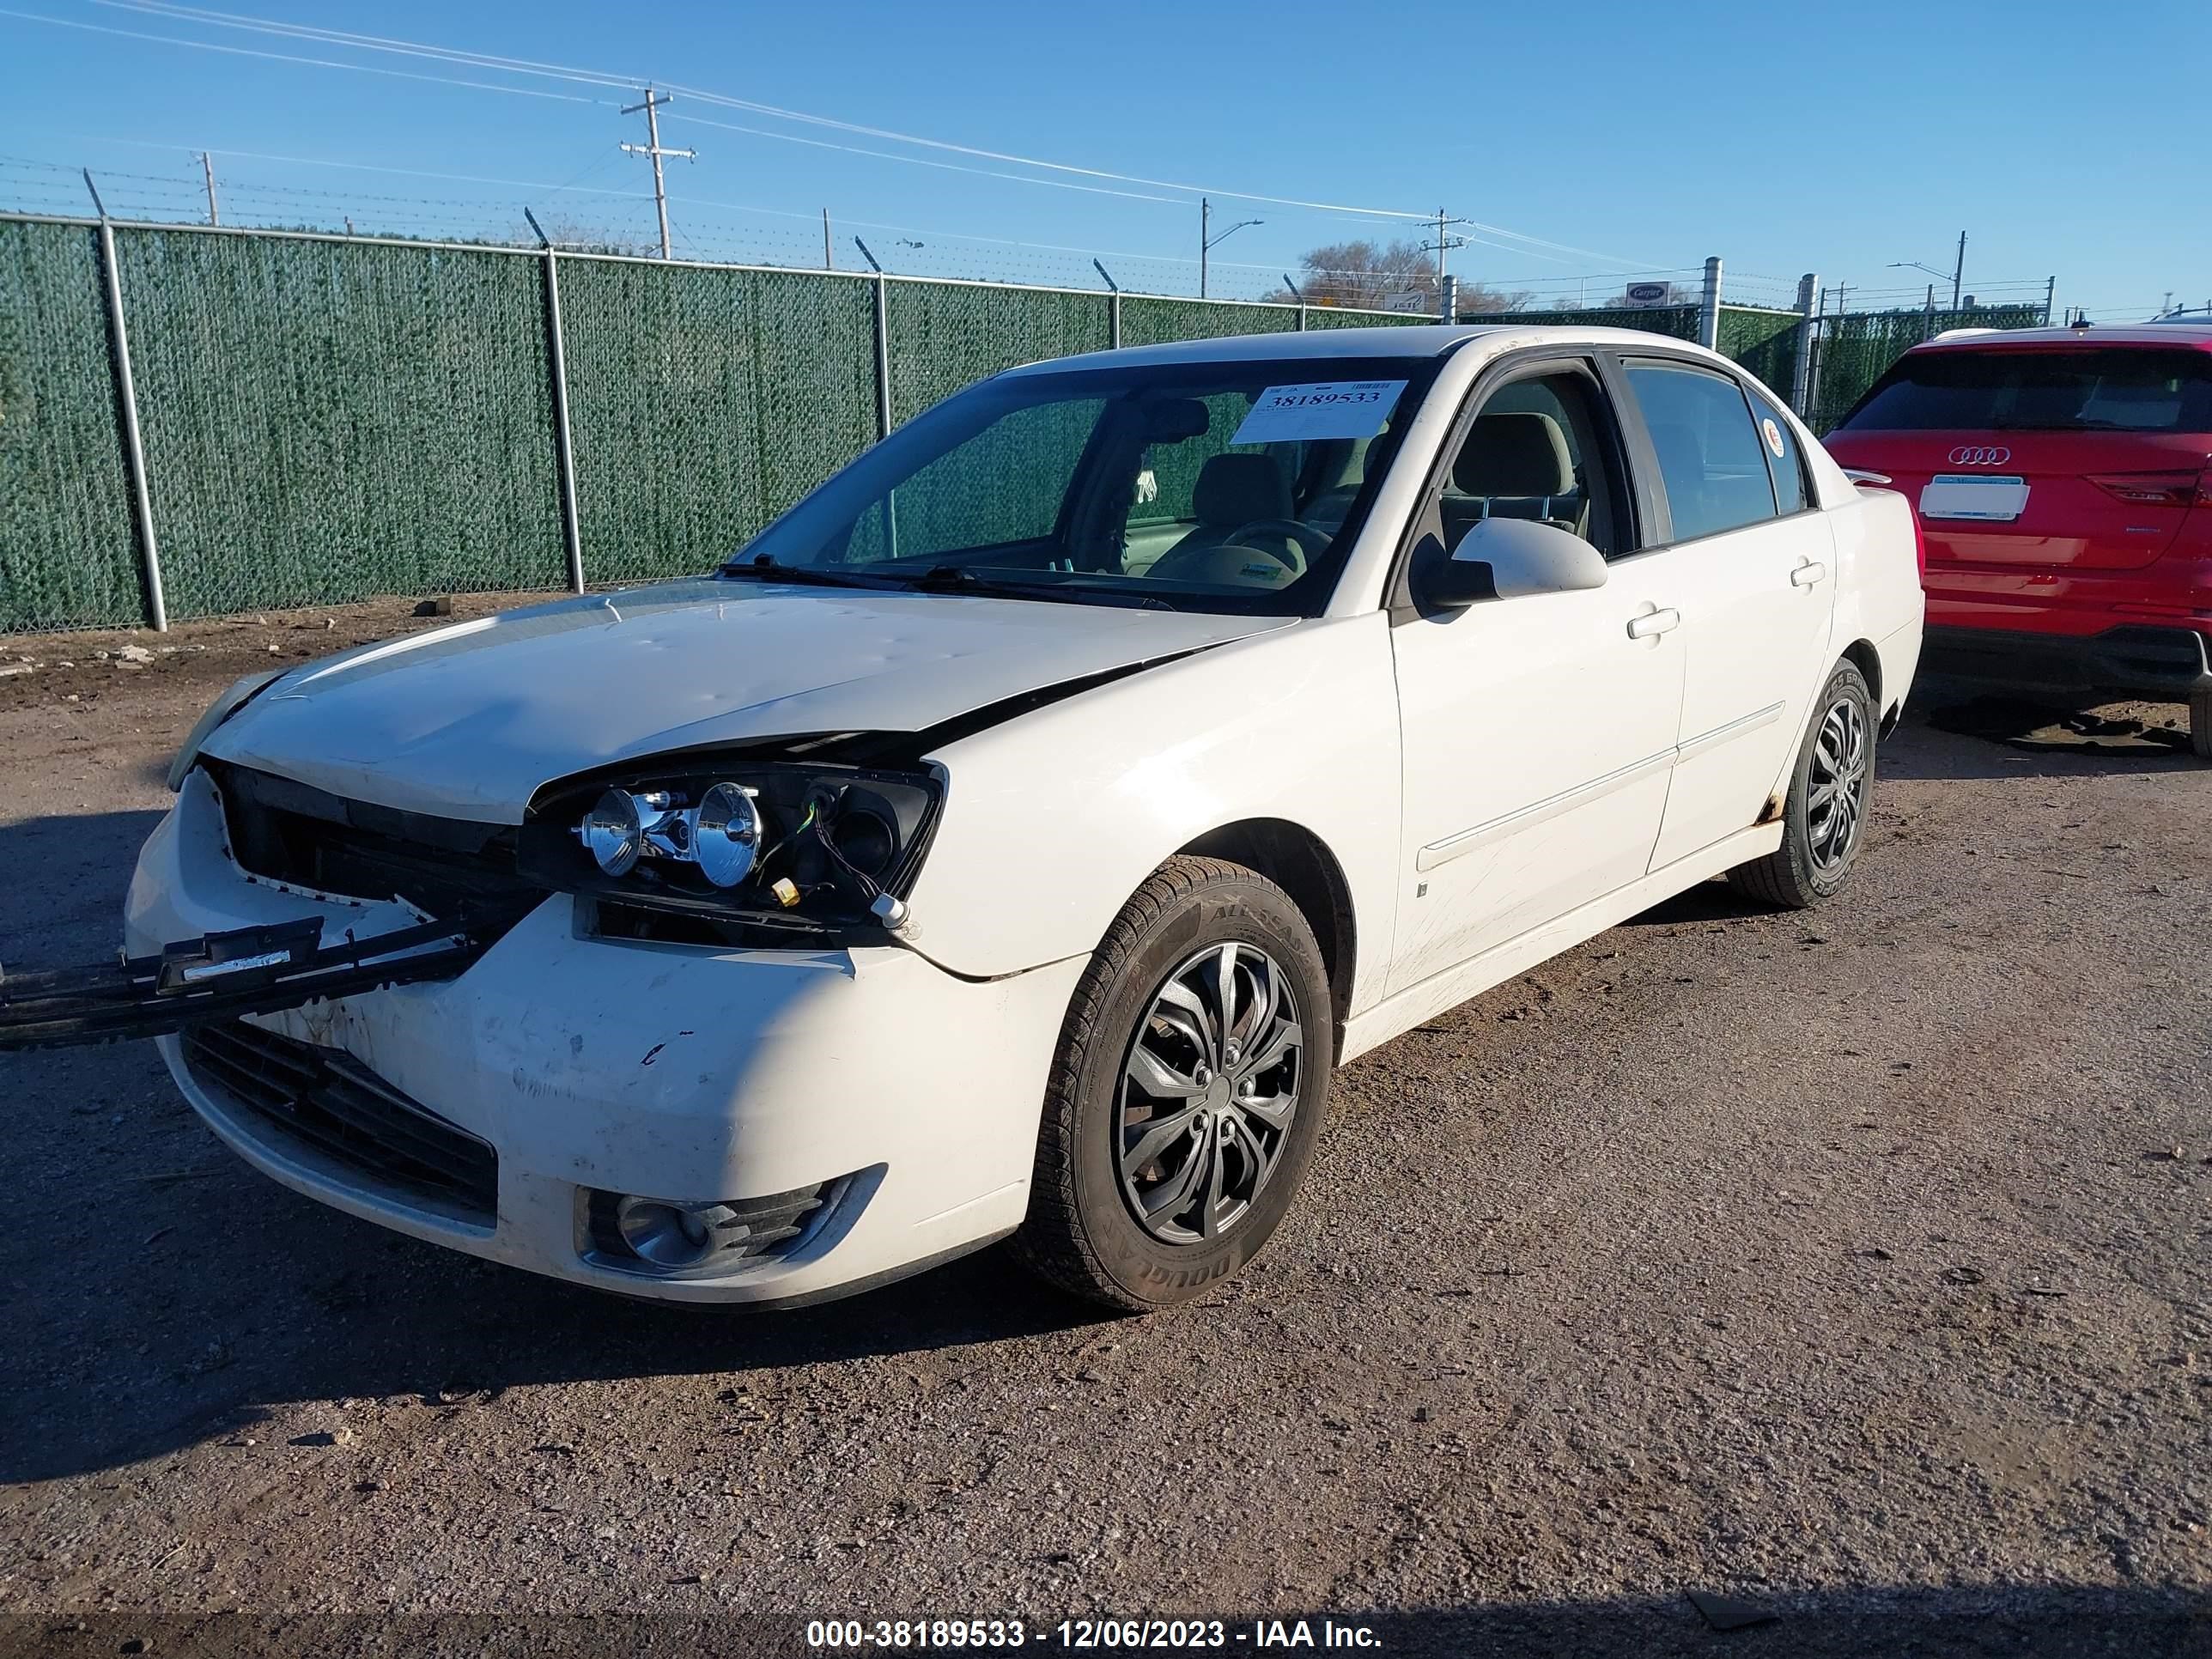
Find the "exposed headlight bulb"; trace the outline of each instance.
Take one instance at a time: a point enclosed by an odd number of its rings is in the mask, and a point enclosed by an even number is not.
[[[625,790],[611,788],[605,791],[578,828],[577,835],[602,872],[611,878],[623,876],[635,866],[644,848],[644,820],[638,799]]]
[[[763,823],[750,789],[726,781],[709,787],[696,806],[685,805],[682,797],[667,792],[634,793],[618,788],[608,789],[574,831],[605,875],[617,878],[629,873],[642,858],[664,859],[695,866],[711,884],[725,889],[738,886],[750,874],[758,856]]]
[[[715,886],[726,889],[738,885],[750,873],[757,856],[761,837],[761,818],[753,799],[741,786],[722,781],[708,789],[691,820],[691,854],[702,873]]]

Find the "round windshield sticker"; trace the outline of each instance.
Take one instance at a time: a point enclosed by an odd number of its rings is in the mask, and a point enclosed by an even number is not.
[[[1786,453],[1784,438],[1778,423],[1771,416],[1762,419],[1761,427],[1765,444],[1777,459],[1785,459]]]

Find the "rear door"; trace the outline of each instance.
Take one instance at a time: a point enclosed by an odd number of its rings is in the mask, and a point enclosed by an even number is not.
[[[2179,536],[2212,446],[2212,354],[2190,348],[2062,343],[2030,344],[1979,343],[1911,352],[1893,367],[1827,441],[1843,463],[1887,473],[1920,514],[1929,566],[1992,565],[2087,572],[2136,569],[2157,560]]]
[[[1680,360],[1628,358],[1624,368],[1668,509],[1670,545],[1650,556],[1665,571],[1668,603],[1680,612],[1678,640],[1686,664],[1677,759],[1650,867],[1659,869],[1771,816],[1769,798],[1794,750],[1832,656],[1829,637],[1836,592],[1834,539],[1813,494],[1794,430],[1768,401],[1717,369]]]

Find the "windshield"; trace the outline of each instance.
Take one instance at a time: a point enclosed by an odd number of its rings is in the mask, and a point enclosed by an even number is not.
[[[2191,432],[2212,429],[2212,353],[2140,347],[1933,352],[1905,356],[1881,378],[1840,425],[1844,431],[1881,431],[2021,429]]]
[[[999,376],[923,413],[838,472],[739,551],[726,573],[805,571],[811,579],[1005,592],[1017,597],[1285,615],[1317,613],[1323,605],[1389,460],[1436,371],[1434,358],[1302,360],[1186,363]]]

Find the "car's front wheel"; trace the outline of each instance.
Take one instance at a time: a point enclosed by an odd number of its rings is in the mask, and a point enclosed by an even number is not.
[[[2190,732],[2193,753],[2199,758],[2212,762],[2212,689],[2199,689],[2192,693],[2190,701]]]
[[[1740,892],[1784,908],[1806,908],[1830,896],[1844,885],[1863,841],[1875,766],[1878,730],[1872,696],[1862,672],[1849,660],[1837,664],[1823,689],[1793,770],[1783,811],[1784,839],[1775,853],[1730,870],[1727,878]]]
[[[1144,1312],[1188,1300],[1244,1266],[1273,1234],[1302,1184],[1323,1116],[1334,1047],[1328,984],[1313,932],[1287,894],[1252,870],[1216,860],[1178,855],[1149,877],[1113,922],[1079,983],[1066,1018],[1044,1106],[1029,1216],[1014,1240],[1015,1255],[1054,1285],[1119,1310]]]

